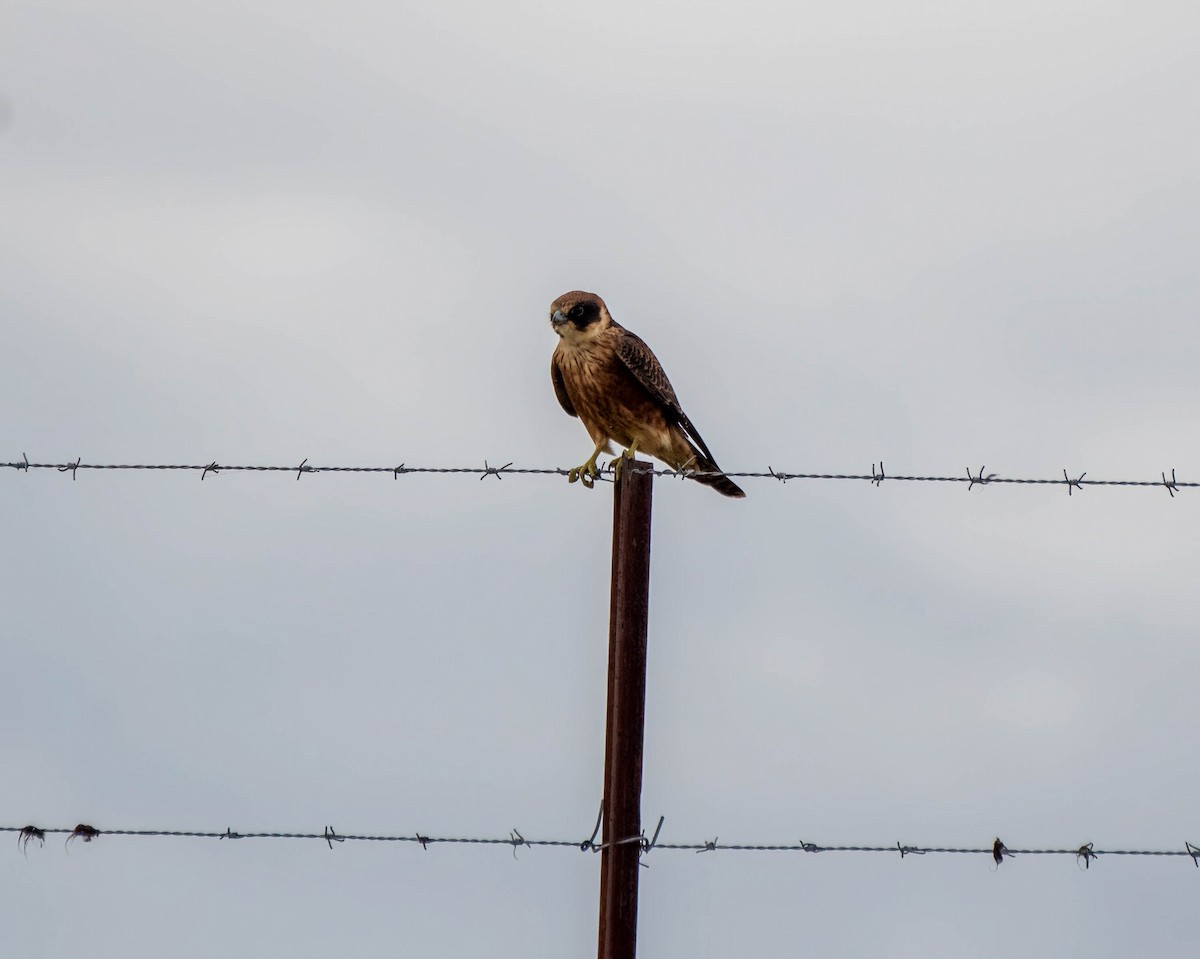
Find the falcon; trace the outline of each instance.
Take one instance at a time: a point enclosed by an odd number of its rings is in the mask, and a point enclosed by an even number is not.
[[[600,296],[577,290],[558,297],[550,306],[550,324],[560,339],[551,357],[551,378],[558,401],[568,414],[580,418],[596,446],[588,460],[568,473],[569,482],[581,481],[585,487],[592,488],[600,471],[595,463],[601,452],[613,453],[612,441],[626,449],[611,465],[618,473],[624,460],[641,451],[729,497],[745,497],[744,491],[722,473],[710,451],[684,411],[658,359],[643,340],[614,321]]]

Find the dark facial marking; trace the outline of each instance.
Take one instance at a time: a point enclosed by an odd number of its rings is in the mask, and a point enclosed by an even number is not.
[[[599,320],[600,314],[598,305],[593,302],[586,301],[577,303],[566,313],[572,324],[578,328],[582,329]]]

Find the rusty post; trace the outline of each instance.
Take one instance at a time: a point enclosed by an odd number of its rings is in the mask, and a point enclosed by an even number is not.
[[[641,835],[640,815],[646,683],[652,490],[653,479],[652,464],[634,459],[626,462],[614,489],[614,520],[610,612],[608,689],[598,959],[634,959],[636,948],[640,843],[620,841]]]

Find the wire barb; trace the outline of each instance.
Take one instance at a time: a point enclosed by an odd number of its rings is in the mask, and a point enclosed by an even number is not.
[[[1011,857],[1013,855],[1007,848],[1003,842],[997,837],[994,841],[992,849],[992,855],[997,867],[1001,864],[1005,856]]]
[[[511,852],[515,861],[517,858],[516,851],[519,846],[526,846],[532,848],[518,830],[514,828],[510,832],[510,841],[513,848]]]
[[[675,471],[677,477],[682,481],[692,477],[698,472],[695,466],[697,458],[694,454],[691,458],[684,463]]]
[[[513,465],[511,461],[503,466],[497,467],[493,467],[489,466],[488,462],[485,458],[484,471],[480,478],[481,481],[490,475],[494,475],[498,480],[502,479],[501,473]]]
[[[423,836],[418,832],[415,836],[416,841],[421,845],[424,850],[428,848],[427,844],[432,840],[427,836]]]
[[[817,844],[800,840],[800,847],[804,852],[817,853],[824,851],[824,848],[817,845]]]
[[[220,468],[215,460],[203,468],[204,469],[202,473],[201,480],[204,481],[207,475],[211,472],[215,475],[219,474]]]
[[[966,470],[969,483],[968,492],[977,484],[985,486],[992,480],[995,474],[988,474],[985,476],[985,467],[981,466],[977,476],[972,476],[968,466]]]
[[[1068,492],[1070,496],[1075,488],[1082,490],[1083,486],[1082,481],[1084,476],[1086,476],[1086,471],[1080,474],[1079,478],[1075,480],[1070,479],[1065,468],[1063,470],[1064,479],[1068,487]]]
[[[897,848],[901,855],[902,860],[909,854],[918,855],[926,855],[926,850],[916,847],[903,845],[897,840]]]
[[[296,478],[298,481],[303,473],[313,473],[319,471],[313,467],[307,466],[307,457],[304,459],[296,470]]]
[[[1188,855],[1192,858],[1194,865],[1198,868],[1200,868],[1200,848],[1190,843],[1185,841],[1186,850]]]
[[[405,467],[405,463],[401,463],[400,465],[392,469],[394,479],[398,479],[399,475],[409,472]]]
[[[1076,853],[1077,867],[1081,861],[1085,870],[1090,868],[1090,862],[1098,857],[1094,849],[1094,843],[1088,842],[1079,847]]]
[[[768,465],[768,473],[782,483],[786,484],[788,477],[787,473],[776,473],[770,465]]]
[[[871,483],[877,487],[881,486],[883,481],[887,478],[885,474],[883,461],[879,461],[879,468],[878,473],[876,473],[875,464],[872,462],[872,472]]]
[[[338,835],[332,826],[326,826],[324,832],[324,838],[332,851],[334,841],[342,843],[346,840]]]
[[[68,463],[58,468],[58,473],[70,471],[72,475],[72,480],[75,481],[76,477],[76,471],[81,463],[81,457],[78,457],[74,463]]]
[[[714,837],[714,839],[710,841],[704,841],[702,848],[696,850],[697,854],[714,851],[718,848],[717,844],[720,837]]]
[[[1176,479],[1175,470],[1173,467],[1171,480],[1168,482],[1165,476],[1165,471],[1161,473],[1163,484],[1173,500],[1175,493],[1179,491]]]
[[[225,833],[218,836],[219,840],[228,839],[232,840],[243,838],[242,834],[232,831],[231,827],[228,827]]]

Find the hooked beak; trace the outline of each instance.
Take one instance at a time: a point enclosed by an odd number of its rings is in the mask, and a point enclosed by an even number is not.
[[[561,310],[555,310],[551,317],[551,324],[556,328],[560,327],[568,321],[566,317]]]

